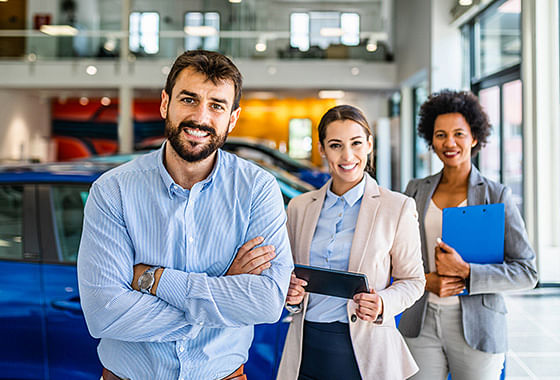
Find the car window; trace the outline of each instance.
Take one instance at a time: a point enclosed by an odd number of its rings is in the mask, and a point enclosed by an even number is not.
[[[57,239],[61,261],[68,263],[76,263],[82,229],[83,217],[83,210],[89,191],[89,186],[85,185],[52,185],[52,195],[55,219]]]
[[[23,218],[23,186],[0,185],[0,259],[8,259],[19,260],[23,259],[23,244],[22,240]]]

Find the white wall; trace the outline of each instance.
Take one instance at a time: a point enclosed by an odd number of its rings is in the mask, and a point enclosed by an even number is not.
[[[0,161],[11,160],[20,160],[37,159],[44,161],[51,159],[54,152],[49,152],[50,124],[50,103],[28,92],[11,90],[0,90],[0,125]]]

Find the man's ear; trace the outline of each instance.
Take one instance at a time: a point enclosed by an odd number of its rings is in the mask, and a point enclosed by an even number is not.
[[[160,114],[163,119],[166,119],[167,117],[169,101],[169,97],[165,90],[162,90],[161,94],[160,113]]]
[[[239,107],[231,113],[230,118],[228,130],[228,133],[232,133],[231,132],[234,128],[239,118],[241,110],[241,107]]]

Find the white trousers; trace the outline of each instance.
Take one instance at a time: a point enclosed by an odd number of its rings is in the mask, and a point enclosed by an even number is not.
[[[460,305],[440,305],[428,303],[424,324],[419,336],[415,338],[405,338],[410,350],[420,369],[418,373],[410,379],[415,380],[443,380],[447,378],[449,371],[453,380],[499,380],[506,354],[496,354],[483,352],[470,347],[465,340],[462,327],[462,313]]]

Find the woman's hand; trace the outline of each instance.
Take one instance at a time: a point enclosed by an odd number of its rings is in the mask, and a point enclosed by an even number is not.
[[[432,272],[425,275],[426,279],[426,290],[439,296],[440,297],[444,297],[453,296],[458,294],[462,292],[465,288],[465,280],[459,277],[442,276],[435,272]]]
[[[469,277],[470,273],[470,265],[462,259],[462,257],[457,253],[455,249],[448,245],[438,238],[435,249],[435,260],[437,273],[442,276],[447,276],[458,277],[465,279]]]
[[[361,319],[365,321],[369,321],[373,322],[376,321],[377,317],[383,313],[383,301],[381,297],[371,288],[369,293],[359,293],[353,296],[353,301],[359,305],[356,309],[356,315]]]
[[[292,273],[289,287],[287,295],[286,303],[289,305],[299,305],[303,300],[305,295],[305,291],[304,287],[308,283],[304,280],[296,277],[294,273]]]

